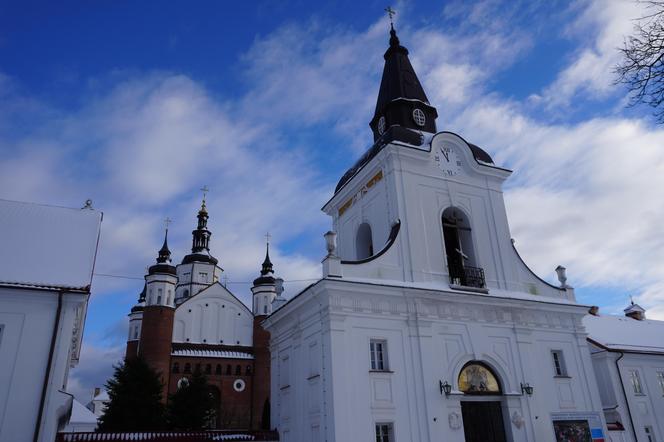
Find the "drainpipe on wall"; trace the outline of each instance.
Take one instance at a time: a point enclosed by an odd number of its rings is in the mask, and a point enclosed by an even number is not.
[[[33,442],[38,442],[41,424],[43,419],[44,406],[49,382],[52,369],[52,365],[55,347],[57,339],[57,334],[60,322],[62,303],[64,292],[60,291],[58,294],[58,302],[50,346],[46,372],[44,378],[41,395],[39,411],[33,435]]]
[[[623,382],[623,381],[618,363],[624,356],[624,352],[620,352],[620,357],[615,360],[615,363],[620,383],[625,401],[626,408],[630,422],[631,427],[634,438],[634,440],[638,442],[638,439],[631,412],[629,405],[628,400]]]

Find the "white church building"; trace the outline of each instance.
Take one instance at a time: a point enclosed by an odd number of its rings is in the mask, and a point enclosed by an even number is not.
[[[404,442],[453,441],[528,441],[605,440],[606,425],[582,319],[590,307],[576,303],[574,290],[566,284],[565,268],[557,268],[560,286],[552,286],[533,273],[519,257],[510,234],[501,185],[512,172],[494,163],[489,154],[454,133],[436,131],[437,110],[430,104],[407,56],[392,28],[375,114],[370,124],[376,142],[341,179],[332,197],[322,208],[332,219],[333,228],[326,235],[328,253],[323,262],[323,278],[292,298],[262,322],[271,335],[271,421],[283,442],[350,441]]]

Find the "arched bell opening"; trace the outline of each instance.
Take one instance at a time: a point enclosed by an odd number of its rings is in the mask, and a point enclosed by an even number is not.
[[[456,207],[448,207],[443,211],[442,216],[443,236],[449,274],[451,283],[456,285],[480,288],[485,288],[484,270],[479,267],[476,259],[472,233],[470,222],[468,217],[463,211]]]
[[[365,222],[360,225],[357,232],[356,237],[356,259],[359,260],[365,259],[371,257],[374,253],[373,243],[372,238],[372,230],[370,225]]]

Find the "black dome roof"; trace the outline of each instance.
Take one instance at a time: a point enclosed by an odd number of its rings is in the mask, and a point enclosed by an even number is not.
[[[388,144],[393,141],[400,141],[415,145],[421,145],[423,140],[420,133],[409,129],[398,126],[393,126],[367,150],[353,166],[346,171],[339,181],[335,189],[335,194],[358,172],[368,163]],[[494,162],[491,156],[484,150],[475,144],[467,143],[470,148],[474,158],[478,163],[486,165],[489,164],[493,166]]]
[[[470,147],[474,157],[476,161],[486,163],[494,164],[494,162],[490,155],[488,153],[478,146],[474,144],[468,143],[469,147]]]

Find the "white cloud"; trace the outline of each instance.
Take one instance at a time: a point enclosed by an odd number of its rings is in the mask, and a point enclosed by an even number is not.
[[[549,106],[568,106],[580,93],[590,98],[604,98],[616,91],[613,85],[615,78],[613,70],[621,58],[617,49],[622,46],[625,36],[631,33],[636,19],[644,15],[645,4],[630,0],[592,0],[579,2],[576,6],[580,13],[577,19],[568,26],[564,33],[570,38],[582,40],[581,45],[566,67],[558,75],[555,81],[544,89],[543,95]]]

